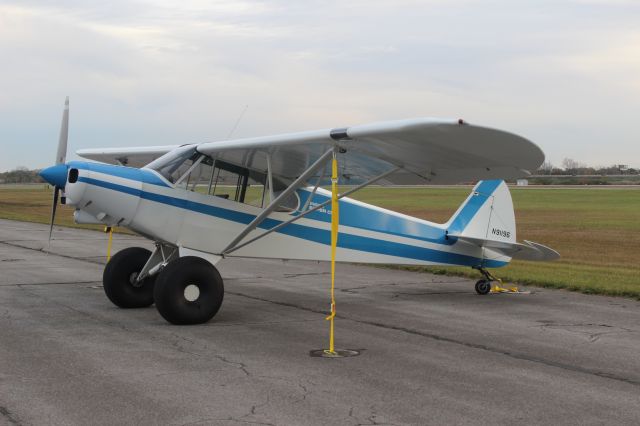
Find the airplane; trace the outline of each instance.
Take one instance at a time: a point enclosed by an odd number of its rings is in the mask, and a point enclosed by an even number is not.
[[[180,145],[93,149],[80,149],[76,155],[91,161],[66,161],[69,106],[66,98],[55,166],[43,169],[39,174],[54,187],[49,239],[52,231],[59,195],[66,204],[75,207],[74,222],[124,227],[154,242],[154,252],[138,247],[126,248],[110,258],[103,271],[103,288],[110,302],[121,308],[140,308],[155,305],[162,317],[172,324],[202,324],[214,318],[224,298],[224,283],[215,265],[226,257],[332,261],[332,292],[335,262],[347,262],[414,265],[455,265],[476,268],[484,277],[475,284],[476,293],[487,295],[496,279],[487,269],[505,266],[513,259],[548,261],[560,257],[555,250],[534,242],[518,243],[512,198],[505,180],[527,176],[544,162],[543,150],[527,139],[505,131],[474,125],[460,119],[418,118],[259,137]],[[446,223],[433,223],[346,197],[369,185],[415,185],[450,184],[477,181],[468,197]],[[348,189],[338,194],[337,183]],[[332,297],[332,314],[335,314],[335,301]]]

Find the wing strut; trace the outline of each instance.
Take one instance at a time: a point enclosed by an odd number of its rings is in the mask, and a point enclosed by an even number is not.
[[[266,236],[271,233],[279,230],[285,226],[298,220],[313,212],[318,210],[326,206],[333,201],[330,199],[307,210],[305,210],[300,214],[267,230],[261,234],[249,240],[230,249],[226,250],[225,254],[228,254],[240,249]],[[337,199],[339,200],[367,186],[372,184],[385,177],[401,169],[401,167],[397,166],[345,192],[337,195]],[[312,195],[309,196],[311,199]]]
[[[324,166],[333,154],[334,149],[332,148],[326,152],[289,186],[273,200],[270,200],[270,204],[250,223],[245,228],[221,253],[223,256],[236,246],[242,239],[252,231],[274,211],[281,201],[285,199],[306,182],[319,168]]]

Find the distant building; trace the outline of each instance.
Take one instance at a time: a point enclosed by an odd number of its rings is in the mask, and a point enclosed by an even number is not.
[[[528,186],[528,180],[526,179],[519,179],[516,181],[516,185],[519,186]]]

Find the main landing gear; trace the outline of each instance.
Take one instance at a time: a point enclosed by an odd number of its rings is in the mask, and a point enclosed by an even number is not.
[[[105,268],[103,276],[103,284],[106,295],[116,306],[123,308],[139,308],[149,306],[155,302],[156,308],[163,318],[173,324],[196,324],[205,323],[215,316],[222,304],[224,293],[223,281],[217,269],[210,263],[202,258],[191,256],[179,257],[177,248],[158,244],[156,250],[152,253],[145,249],[136,247],[124,249],[112,257]]]
[[[131,247],[123,250],[111,257],[104,270],[103,275],[103,287],[107,296],[112,303],[121,308],[141,308],[151,306],[154,300],[153,297],[155,276],[149,276],[138,281],[139,274],[152,254],[149,250],[138,247]]]
[[[171,262],[159,273],[154,290],[154,299],[159,313],[169,322],[173,324],[197,324],[207,322],[216,315],[222,303],[224,292],[223,281],[217,269],[207,261],[198,257],[188,256],[179,258]]]

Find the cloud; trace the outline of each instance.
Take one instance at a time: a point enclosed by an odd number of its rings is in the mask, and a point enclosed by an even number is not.
[[[0,156],[0,170],[19,166],[46,166],[54,156],[62,102],[67,94],[71,96],[71,148],[106,146],[172,144],[225,138],[246,103],[250,106],[234,136],[247,136],[361,123],[376,120],[422,116],[463,117],[469,121],[518,132],[540,144],[555,163],[568,156],[587,163],[615,162],[640,156],[634,136],[632,111],[638,111],[638,7],[631,3],[532,1],[528,2],[488,1],[317,2],[253,1],[122,1],[99,3],[69,0],[61,2],[28,1],[0,3],[0,53],[5,59],[0,74],[7,90],[0,91],[0,138],[5,156]]]

